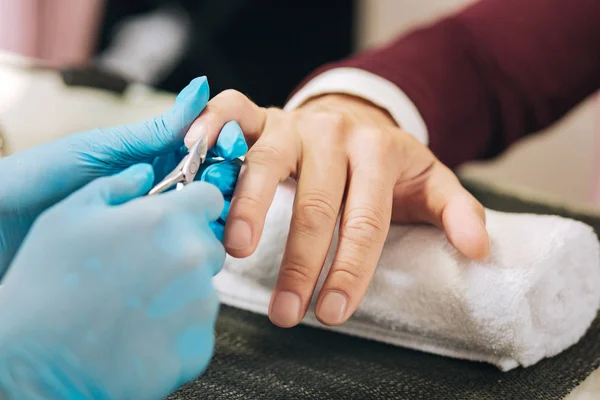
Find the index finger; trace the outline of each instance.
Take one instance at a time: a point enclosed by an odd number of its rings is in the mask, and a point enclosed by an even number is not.
[[[247,142],[251,145],[256,142],[261,135],[266,121],[266,113],[264,109],[256,105],[241,93],[234,90],[227,90],[222,92],[210,101],[200,116],[194,121],[185,137],[185,144],[189,147],[202,136],[207,135],[209,147],[213,147],[217,141],[220,131],[224,128],[225,124],[236,120],[245,136]]]

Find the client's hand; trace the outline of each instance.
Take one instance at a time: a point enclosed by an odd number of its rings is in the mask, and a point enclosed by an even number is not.
[[[338,216],[341,212],[339,246],[331,269],[318,298],[315,314],[326,325],[338,325],[347,320],[356,309],[365,293],[378,262],[391,221],[406,223],[430,223],[444,230],[450,242],[462,253],[471,258],[484,258],[489,252],[484,209],[461,185],[453,172],[440,163],[431,152],[408,133],[398,128],[387,113],[367,102],[346,95],[329,95],[311,100],[298,110],[293,112],[260,108],[237,91],[225,91],[213,99],[187,133],[186,142],[193,142],[199,133],[207,132],[214,138],[226,121],[237,120],[251,146],[244,163],[231,205],[224,241],[227,251],[235,257],[246,257],[255,250],[259,241],[267,212],[278,184],[290,176],[298,181],[290,232],[277,283],[272,296],[269,314],[272,321],[281,327],[292,327],[301,321],[308,307],[331,242]]]

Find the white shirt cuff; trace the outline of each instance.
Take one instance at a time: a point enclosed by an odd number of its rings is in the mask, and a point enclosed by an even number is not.
[[[411,134],[423,144],[428,145],[428,133],[427,128],[417,108],[404,92],[391,82],[375,74],[356,68],[336,68],[319,75],[310,81],[293,96],[284,107],[285,110],[292,110],[298,108],[310,98],[329,93],[341,93],[359,97],[376,105],[388,111],[400,127]]]

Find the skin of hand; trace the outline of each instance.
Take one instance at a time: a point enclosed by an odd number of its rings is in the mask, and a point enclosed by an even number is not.
[[[98,177],[108,176],[141,162],[153,164],[157,183],[166,176],[179,162],[188,151],[184,148],[184,136],[191,124],[205,107],[209,97],[208,79],[202,77],[194,80],[179,94],[172,109],[153,119],[136,124],[93,130],[76,134],[0,159],[0,279],[12,260],[34,220],[46,209]],[[196,177],[216,185],[229,200],[241,166],[240,157],[246,153],[247,147],[239,125],[233,121],[224,125],[220,136],[213,135],[209,144],[211,148],[206,165]],[[215,222],[211,223],[217,235],[222,237],[224,228],[222,223]],[[226,220],[227,206],[221,219]]]
[[[483,259],[489,255],[489,240],[485,226],[485,210],[461,185],[455,175],[410,134],[399,128],[388,113],[370,103],[352,96],[333,94],[314,98],[295,111],[287,112],[280,109],[259,107],[239,92],[231,90],[223,92],[210,101],[206,108],[190,129],[185,140],[190,143],[200,134],[216,135],[226,121],[234,119],[238,121],[251,148],[246,156],[232,201],[225,232],[224,247],[233,257],[247,257],[256,249],[263,230],[265,218],[278,184],[290,177],[298,181],[290,230],[277,282],[272,295],[269,311],[270,321],[281,327],[293,327],[301,321],[308,308],[331,243],[337,221],[340,216],[339,243],[332,266],[317,298],[316,315],[323,324],[334,326],[344,323],[354,312],[365,294],[378,262],[391,222],[432,224],[444,230],[449,241],[462,255],[475,259]]]
[[[34,224],[5,276],[0,292],[0,396],[4,399],[47,399],[51,400],[90,399],[163,399],[181,385],[199,376],[209,363],[214,347],[214,326],[218,310],[218,297],[212,283],[212,277],[224,264],[225,250],[209,227],[209,222],[217,220],[222,210],[223,198],[216,186],[203,182],[195,182],[182,189],[154,196],[144,196],[152,186],[155,174],[149,164],[138,164],[114,176],[97,179],[41,214]]]

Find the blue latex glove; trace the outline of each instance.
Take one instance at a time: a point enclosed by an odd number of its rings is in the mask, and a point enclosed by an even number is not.
[[[209,97],[209,89],[207,79],[203,77],[194,80],[180,93],[173,108],[159,117],[137,124],[105,129],[98,129],[69,136],[5,158],[0,159],[0,278],[9,265],[35,218],[46,209],[97,177],[111,175],[137,163],[144,162],[153,163],[157,183],[177,165],[185,153],[182,149],[185,134],[192,123],[205,107]],[[218,185],[224,193],[229,193],[240,169],[232,167],[240,162],[233,160],[248,150],[238,124],[230,124],[227,128],[225,137],[219,140],[213,155],[220,154],[226,160],[211,172],[207,170],[206,179]],[[222,225],[214,223],[216,234],[222,236]],[[217,174],[224,178],[217,182],[213,179]]]
[[[222,241],[224,236],[224,228],[232,197],[237,181],[242,164],[240,157],[244,156],[248,151],[248,147],[242,132],[241,128],[237,122],[231,121],[224,125],[218,137],[216,146],[209,151],[207,159],[199,174],[201,180],[211,183],[219,188],[225,199],[225,205],[219,220],[211,223],[211,227],[218,238]]]
[[[152,167],[142,164],[130,168],[116,176],[98,179],[42,214],[35,223],[6,274],[0,293],[0,398],[10,400],[41,399],[51,400],[116,399],[162,399],[181,385],[197,377],[208,364],[214,345],[213,329],[218,309],[218,298],[210,280],[223,264],[225,251],[210,229],[209,222],[217,219],[222,211],[223,199],[217,188],[204,182],[195,182],[180,191],[133,199],[146,193],[154,183]]]

